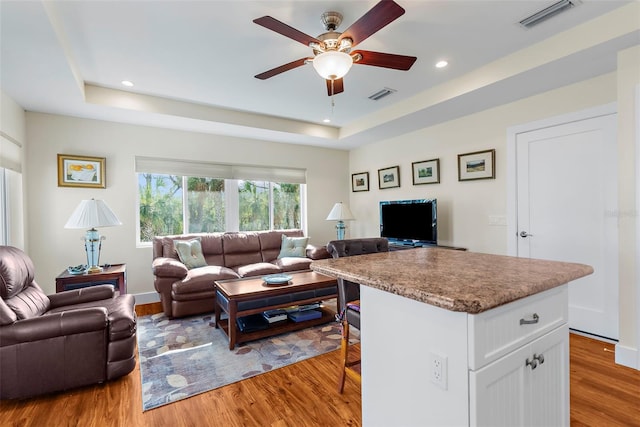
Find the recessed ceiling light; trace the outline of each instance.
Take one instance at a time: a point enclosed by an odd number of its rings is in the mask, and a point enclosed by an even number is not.
[[[324,121],[322,122],[326,123],[330,123],[331,121],[330,119],[326,118],[322,120]]]
[[[440,60],[442,61],[439,61],[434,65],[438,68],[443,68],[447,66],[448,64],[448,62],[444,60]]]
[[[127,87],[133,87],[134,85],[131,81],[125,80],[124,80],[120,83],[123,85]]]

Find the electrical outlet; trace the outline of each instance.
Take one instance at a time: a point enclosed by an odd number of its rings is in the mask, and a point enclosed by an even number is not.
[[[445,356],[434,353],[430,353],[429,365],[430,369],[430,378],[431,382],[435,384],[441,388],[445,390],[447,389],[447,357]]]

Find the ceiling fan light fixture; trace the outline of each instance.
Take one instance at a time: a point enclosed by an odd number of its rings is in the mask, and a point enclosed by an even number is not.
[[[323,78],[329,80],[335,80],[344,77],[348,72],[353,64],[353,60],[349,54],[337,51],[328,51],[318,54],[313,60],[313,66],[317,73]]]

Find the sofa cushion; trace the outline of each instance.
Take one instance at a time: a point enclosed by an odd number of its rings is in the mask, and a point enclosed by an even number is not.
[[[174,241],[175,248],[178,255],[183,264],[189,269],[203,267],[207,265],[203,255],[201,241],[199,237],[191,240],[178,240]]]
[[[181,281],[174,282],[172,285],[172,295],[176,297],[187,294],[205,292],[209,291],[214,293],[215,287],[215,280],[236,279],[240,276],[231,269],[220,266],[206,266],[199,268],[190,270],[185,278]]]
[[[284,234],[282,236],[281,249],[277,259],[280,259],[286,257],[306,257],[306,248],[309,238],[307,237],[289,237]]]
[[[288,271],[308,270],[312,261],[312,260],[308,258],[292,257],[285,257],[274,261],[275,266],[276,265],[283,271],[290,272]]]
[[[225,266],[235,269],[235,267],[247,265],[262,262],[262,256],[260,250],[260,244],[258,236],[255,232],[229,232],[224,234],[222,239],[223,243],[224,257]]]
[[[260,240],[260,249],[262,253],[262,261],[267,262],[272,262],[277,259],[282,247],[282,236],[283,234],[289,237],[304,237],[303,231],[298,229],[292,229],[290,230],[280,230],[262,231],[258,232],[259,242]]]
[[[222,243],[222,235],[225,233],[196,233],[177,235],[172,235],[160,237],[154,237],[153,246],[154,259],[160,257],[172,258],[179,260],[178,254],[176,253],[174,241],[179,240],[190,240],[196,238],[200,238],[203,255],[208,265],[224,265],[224,261]]]
[[[270,263],[260,262],[261,263],[256,263],[242,266],[238,266],[235,270],[241,277],[249,277],[263,275],[279,273],[282,271],[281,268],[274,264]]]

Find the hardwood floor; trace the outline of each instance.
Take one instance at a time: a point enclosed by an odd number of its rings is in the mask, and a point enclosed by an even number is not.
[[[570,388],[571,426],[640,426],[640,371],[615,364],[614,345],[577,335],[571,333],[570,346]]]
[[[336,392],[339,350],[249,379],[143,413],[141,409],[141,388],[139,367],[124,378],[104,384],[22,401],[0,401],[0,425],[21,427],[96,426],[228,426],[361,426],[361,401],[359,385],[347,377],[344,395]],[[571,385],[571,426],[640,426],[640,372],[614,364],[613,345],[572,334],[570,341]]]

